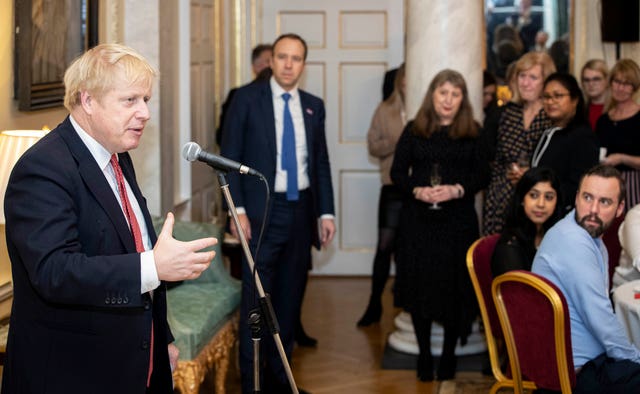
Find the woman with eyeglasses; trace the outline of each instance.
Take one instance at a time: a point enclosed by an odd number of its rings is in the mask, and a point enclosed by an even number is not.
[[[546,167],[552,169],[559,179],[563,200],[558,202],[564,214],[572,209],[580,178],[585,171],[598,163],[598,154],[599,148],[597,140],[588,123],[584,109],[584,99],[577,81],[572,75],[565,73],[553,73],[544,81],[542,99],[544,110],[551,122],[550,126],[543,132],[535,147],[531,160],[531,167]],[[514,173],[514,179],[519,180],[524,172]]]
[[[621,59],[615,64],[610,73],[611,100],[605,114],[600,117],[596,125],[596,134],[602,147],[606,149],[606,156],[603,161],[605,164],[612,165],[622,172],[627,185],[626,207],[631,208],[640,202],[640,105],[633,99],[640,86],[640,68],[636,62],[630,59]]]
[[[541,97],[544,79],[550,74],[556,71],[553,61],[545,52],[529,52],[521,57],[514,65],[513,81],[508,81],[513,88],[513,100],[505,105],[498,126],[495,156],[492,164],[490,184],[486,192],[483,213],[483,235],[501,232],[506,209],[513,192],[514,185],[527,167],[536,144],[544,130],[550,126],[550,121],[543,109]],[[516,179],[513,175],[519,175]]]
[[[597,120],[602,115],[609,93],[608,77],[609,73],[608,67],[604,61],[600,59],[591,59],[585,63],[581,71],[581,80],[586,102],[586,109],[589,122],[593,130],[595,130]]]
[[[588,123],[584,109],[584,98],[577,81],[572,75],[565,73],[553,73],[545,80],[542,97],[544,110],[551,121],[551,127],[545,130],[537,144],[531,160],[531,167],[544,167],[552,169],[559,178],[561,193],[563,200],[559,202],[564,214],[573,208],[579,181],[583,173],[598,163],[598,156],[599,148],[597,140]]]

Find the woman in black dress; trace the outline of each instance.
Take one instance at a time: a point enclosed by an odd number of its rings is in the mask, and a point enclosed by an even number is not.
[[[433,362],[430,346],[431,323],[435,320],[443,324],[445,335],[442,355],[437,372],[438,380],[454,378],[456,366],[455,347],[459,337],[464,345],[478,311],[475,297],[465,265],[466,250],[478,236],[478,222],[474,204],[474,195],[488,183],[488,165],[478,139],[479,127],[474,120],[465,82],[461,74],[452,70],[443,70],[437,74],[431,82],[424,100],[413,121],[407,125],[397,145],[391,172],[391,179],[407,196],[401,212],[396,258],[397,272],[395,288],[396,302],[407,310],[411,315],[420,351],[417,367],[418,379],[425,381],[433,380]],[[439,170],[440,179],[432,179],[431,174],[435,163]],[[441,209],[432,209],[436,203]]]
[[[640,203],[640,105],[636,101],[637,94],[640,89],[640,67],[633,59],[621,59],[613,66],[609,77],[611,96],[609,107],[599,119],[596,125],[596,133],[602,147],[606,149],[606,157],[602,163],[614,166],[622,173],[626,183],[626,190],[625,209],[629,209]]]
[[[511,270],[530,270],[536,251],[546,231],[561,218],[560,189],[560,183],[553,170],[543,167],[538,167],[527,170],[517,184],[505,218],[505,225],[495,249],[492,258],[491,266],[493,278]]]

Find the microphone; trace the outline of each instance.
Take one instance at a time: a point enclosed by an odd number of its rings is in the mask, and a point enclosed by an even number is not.
[[[201,148],[196,142],[188,142],[183,146],[182,153],[183,158],[190,162],[192,162],[197,160],[207,164],[216,169],[222,171],[237,171],[242,174],[246,174],[256,176],[263,178],[263,175],[259,172],[249,167],[234,161],[215,154],[204,151]]]

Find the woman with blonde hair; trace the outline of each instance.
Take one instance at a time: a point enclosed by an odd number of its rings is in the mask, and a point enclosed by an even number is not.
[[[599,118],[596,125],[596,134],[599,139],[601,147],[606,149],[605,164],[612,165],[622,172],[627,185],[626,207],[631,208],[640,202],[640,106],[634,98],[640,87],[640,68],[636,62],[630,59],[620,59],[611,70],[609,78],[611,97],[606,113]]]
[[[406,126],[397,145],[391,172],[393,183],[406,195],[401,212],[396,253],[397,271],[395,286],[395,302],[411,314],[420,353],[417,365],[417,377],[423,381],[433,380],[434,376],[430,337],[432,321],[439,321],[444,327],[444,344],[437,372],[438,381],[454,378],[456,367],[455,349],[458,338],[464,346],[478,311],[465,263],[466,250],[478,236],[478,222],[474,204],[474,194],[485,187],[488,176],[488,165],[479,138],[479,125],[474,121],[465,81],[460,73],[447,69],[438,73],[431,82],[422,104],[414,120]]]
[[[542,132],[552,124],[544,111],[541,97],[544,79],[557,70],[550,56],[542,52],[529,52],[521,57],[514,66],[513,96],[511,101],[506,105],[498,125],[496,152],[492,166],[490,183],[486,193],[483,216],[483,234],[501,233],[505,210],[513,192],[513,186],[517,180],[530,166],[531,157]]]
[[[591,59],[584,64],[581,71],[581,81],[584,93],[588,120],[591,126],[592,130],[595,130],[597,120],[602,114],[609,95],[609,88],[608,81],[609,71],[605,62],[600,59]]]

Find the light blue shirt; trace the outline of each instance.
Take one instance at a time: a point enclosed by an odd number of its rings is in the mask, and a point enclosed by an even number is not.
[[[579,368],[589,361],[606,352],[607,356],[616,360],[627,359],[640,363],[640,351],[632,345],[619,321],[615,316],[609,295],[608,254],[602,238],[594,238],[575,221],[575,208],[546,233],[534,259],[532,271],[550,280],[561,290],[565,297],[569,308],[573,357],[575,368]]]

